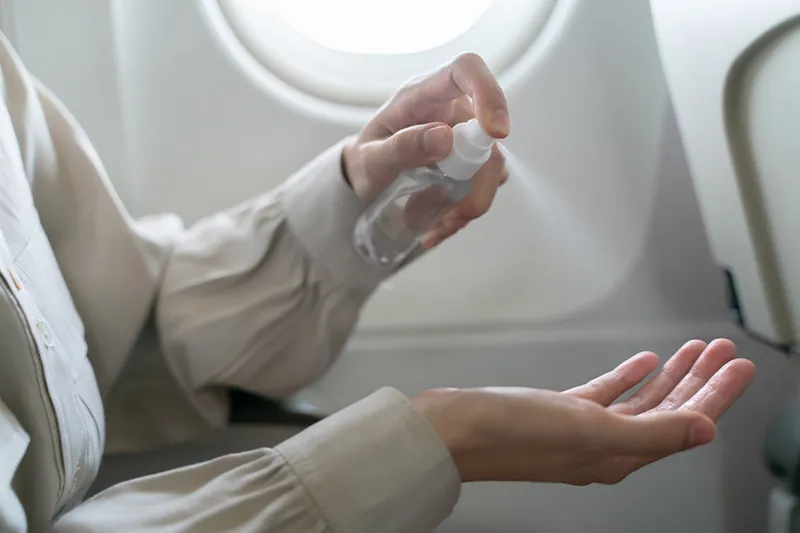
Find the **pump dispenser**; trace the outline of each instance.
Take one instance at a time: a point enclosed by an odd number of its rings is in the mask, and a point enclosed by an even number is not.
[[[495,140],[484,131],[476,119],[453,126],[453,149],[446,158],[433,165],[405,171],[369,206],[357,221],[354,233],[354,245],[365,259],[375,264],[396,267],[403,263],[419,245],[421,240],[435,225],[443,213],[468,195],[475,175],[490,157]]]
[[[453,128],[454,140],[452,153],[437,164],[440,170],[449,177],[456,180],[471,180],[490,157],[495,140],[484,132],[476,118],[464,123],[458,124]]]

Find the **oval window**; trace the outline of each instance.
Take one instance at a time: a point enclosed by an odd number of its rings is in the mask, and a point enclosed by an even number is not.
[[[222,11],[235,33],[251,54],[282,80],[301,91],[330,102],[360,106],[378,106],[411,76],[430,70],[467,51],[479,53],[496,75],[501,75],[533,42],[546,22],[557,0],[406,0],[402,2],[388,2],[380,0],[218,0]]]

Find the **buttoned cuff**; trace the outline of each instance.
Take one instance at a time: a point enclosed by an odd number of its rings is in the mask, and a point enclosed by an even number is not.
[[[449,452],[426,419],[417,411],[406,397],[394,389],[385,388],[317,424],[278,446],[277,450],[286,458],[335,532],[360,533],[390,533],[431,531],[450,515],[460,495],[460,477]]]
[[[281,190],[282,203],[285,207],[289,227],[315,262],[330,273],[336,281],[363,294],[368,294],[387,277],[394,272],[389,268],[369,263],[357,252],[353,243],[353,234],[356,222],[366,207],[353,191],[343,175],[341,162],[343,141],[322,154],[293,176]]]

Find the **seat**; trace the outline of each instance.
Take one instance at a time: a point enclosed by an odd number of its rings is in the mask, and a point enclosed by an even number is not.
[[[208,460],[227,454],[240,452],[261,447],[271,447],[323,419],[325,415],[308,405],[291,399],[281,400],[259,397],[240,390],[231,390],[230,426],[222,431],[214,432],[199,440],[139,454],[119,454],[105,457],[97,477],[89,492],[90,497],[111,486],[127,480]]]
[[[795,234],[800,224],[800,182],[797,178],[800,160],[797,143],[800,138],[800,18],[800,0],[729,1],[697,0],[690,3],[671,0],[650,0],[665,77],[669,88],[710,243],[718,263],[727,271],[731,305],[742,328],[761,339],[788,350],[796,348],[800,332],[800,251]]]

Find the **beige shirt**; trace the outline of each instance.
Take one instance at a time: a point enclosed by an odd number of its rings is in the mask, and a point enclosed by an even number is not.
[[[387,274],[362,261],[351,245],[351,232],[362,207],[341,176],[340,147],[334,147],[304,168],[278,189],[186,228],[175,215],[134,221],[121,205],[89,140],[61,104],[28,74],[5,39],[0,37],[0,369],[0,532],[93,532],[299,532],[375,533],[432,531],[451,512],[460,492],[460,481],[450,455],[427,422],[401,393],[386,388],[272,449],[260,449],[117,485],[85,503],[82,499],[96,475],[103,450],[134,452],[186,440],[227,422],[227,387],[234,386],[268,396],[285,396],[314,381],[334,362],[352,331],[364,301]]]

